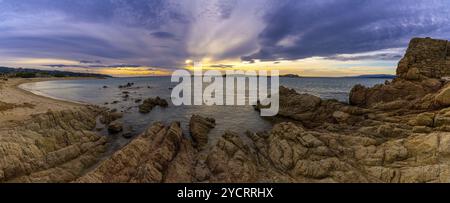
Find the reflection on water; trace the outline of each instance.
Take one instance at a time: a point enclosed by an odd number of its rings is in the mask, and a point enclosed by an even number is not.
[[[173,106],[170,98],[171,92],[170,88],[178,84],[170,82],[170,77],[148,77],[146,78],[113,78],[98,80],[70,80],[50,81],[26,84],[20,86],[23,88],[39,94],[61,99],[93,104],[119,110],[125,113],[123,120],[126,126],[132,126],[136,134],[143,131],[149,124],[158,121],[169,123],[173,121],[180,121],[185,134],[188,134],[188,126],[190,117],[195,114],[216,119],[217,127],[211,132],[210,139],[210,143],[214,143],[226,130],[234,131],[242,135],[248,130],[254,132],[267,130],[271,128],[271,124],[266,120],[262,119],[256,111],[250,106]],[[384,79],[339,78],[338,78],[281,78],[279,84],[292,88],[302,93],[308,93],[328,99],[337,99],[344,102],[348,101],[348,95],[351,88],[356,84],[362,84],[368,86],[372,86],[376,84],[384,83]],[[169,102],[169,108],[164,108],[155,107],[150,114],[139,114],[137,106],[136,99],[144,99],[158,96],[165,99]],[[127,89],[119,89],[118,86],[130,83],[134,83],[134,87]],[[130,98],[126,100],[122,99],[123,94],[122,91],[129,91]]]

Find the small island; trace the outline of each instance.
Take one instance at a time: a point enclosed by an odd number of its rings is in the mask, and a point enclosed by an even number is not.
[[[302,77],[296,74],[283,74],[285,75],[280,75],[280,77],[289,78],[302,78]]]

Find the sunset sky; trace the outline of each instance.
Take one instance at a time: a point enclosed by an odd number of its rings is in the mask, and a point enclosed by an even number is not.
[[[365,1],[347,0],[321,0],[317,1],[285,0],[0,0],[0,66],[65,70],[108,74],[119,76],[168,75],[175,69],[186,68],[193,61],[201,61],[205,69],[238,70],[278,69],[283,74],[292,73],[308,76],[343,76],[367,74],[394,74],[397,63],[403,54],[411,37],[428,37],[450,39],[450,3],[446,0],[369,0]]]

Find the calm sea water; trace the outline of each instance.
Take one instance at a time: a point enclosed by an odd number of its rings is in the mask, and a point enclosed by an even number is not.
[[[259,113],[255,111],[252,106],[174,106],[171,102],[171,92],[170,88],[178,84],[170,82],[170,77],[147,77],[145,78],[114,78],[95,80],[70,80],[52,81],[24,84],[20,87],[38,94],[55,98],[93,104],[119,110],[125,113],[123,119],[125,126],[132,126],[135,134],[142,132],[149,124],[158,121],[169,123],[173,121],[180,121],[182,125],[184,132],[188,134],[188,126],[190,117],[195,114],[216,119],[217,127],[211,132],[210,143],[214,143],[226,130],[234,131],[240,134],[244,134],[248,130],[256,132],[271,129],[271,123],[259,117]],[[347,102],[349,93],[352,87],[357,84],[362,84],[369,87],[379,84],[384,83],[386,79],[354,78],[280,78],[280,84],[296,90],[301,93],[307,93],[318,96],[325,99],[336,99],[343,102]],[[150,114],[142,114],[138,112],[138,104],[134,101],[137,99],[144,99],[158,96],[165,99],[169,102],[169,108],[154,108]],[[134,83],[134,88],[126,89],[119,89],[118,86],[129,83]],[[128,100],[122,99],[123,91],[128,91],[130,96]],[[113,105],[113,101],[119,102]],[[124,141],[118,143],[126,143],[125,139]],[[105,86],[109,88],[102,88]]]

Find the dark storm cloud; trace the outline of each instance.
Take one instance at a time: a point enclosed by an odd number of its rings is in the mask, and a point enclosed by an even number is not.
[[[99,60],[80,60],[79,62],[82,64],[100,64],[103,63]]]
[[[176,39],[176,36],[174,34],[167,32],[161,31],[157,31],[159,32],[155,32],[151,33],[151,35],[157,38],[164,39]]]
[[[348,56],[336,55],[325,57],[325,59],[342,61],[346,61],[365,60],[384,60],[397,61],[403,57],[404,56],[394,53],[381,53],[379,54],[370,55],[366,55]]]
[[[99,22],[109,22],[113,21],[117,23],[126,24],[131,26],[158,27],[172,19],[181,18],[182,14],[177,11],[175,5],[166,0],[19,0],[4,0],[0,2],[2,8],[7,11],[12,11],[26,13],[30,13],[53,12],[51,11],[61,12],[69,18],[68,20],[72,22],[80,21]]]
[[[121,48],[105,40],[88,36],[71,36],[40,36],[36,37],[30,36],[10,36],[4,37],[0,36],[0,47],[4,48],[13,49],[24,50],[24,52],[29,52],[28,55],[32,55],[40,53],[53,53],[55,56],[73,53],[83,53],[95,57],[101,57],[113,59],[120,59],[134,56],[134,53]]]
[[[189,19],[176,1],[158,0],[64,0],[0,0],[0,51],[9,56],[14,56],[24,58],[46,58],[65,59],[78,61],[79,57],[91,59],[80,63],[88,63],[101,61],[108,64],[120,61],[127,63],[142,63],[149,66],[165,66],[172,67],[177,65],[176,61],[187,55],[182,44],[159,44],[145,33],[154,33],[158,37],[175,37],[169,33],[156,32],[160,27],[169,24],[178,29],[182,28],[189,23]],[[170,31],[172,27],[165,28]]]
[[[129,68],[132,67],[130,68],[146,67],[142,65],[128,64],[124,64],[106,65],[75,65],[57,64],[45,64],[47,65],[43,65],[43,66],[55,68],[64,68],[69,67],[86,68],[121,68],[125,67]]]
[[[450,23],[449,14],[450,5],[448,1],[442,0],[433,1],[409,0],[392,1],[388,0],[359,1],[351,0],[339,0],[305,1],[289,0],[291,1],[274,1],[275,8],[264,17],[266,26],[259,36],[259,44],[261,48],[258,52],[242,57],[242,60],[259,59],[265,60],[288,59],[298,59],[316,56],[330,56],[338,54],[347,54],[371,51],[389,48],[403,47],[407,45],[409,39],[416,36],[450,37],[449,27]]]

